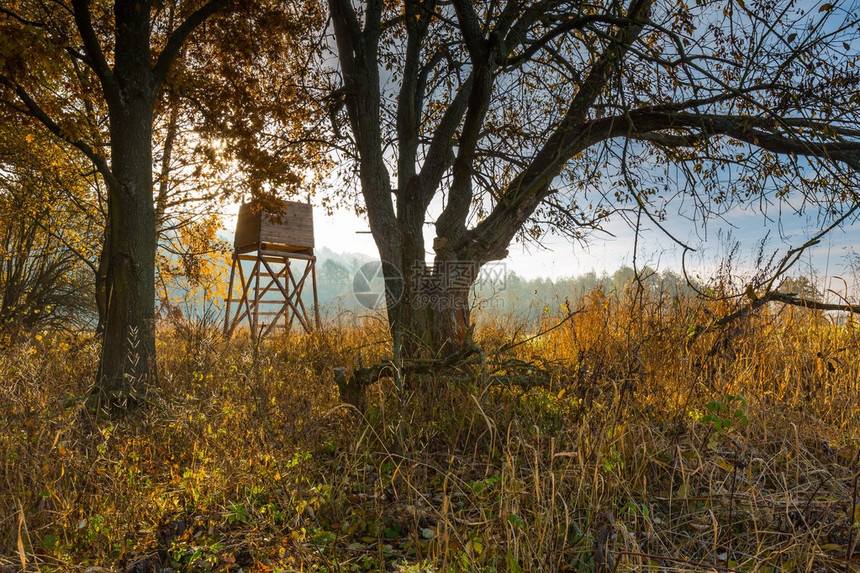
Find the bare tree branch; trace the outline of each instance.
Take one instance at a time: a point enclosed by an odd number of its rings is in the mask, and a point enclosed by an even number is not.
[[[72,0],[75,20],[79,33],[83,42],[87,58],[83,61],[93,70],[100,81],[107,101],[110,106],[118,109],[122,104],[120,92],[112,71],[107,61],[92,24],[89,0]]]

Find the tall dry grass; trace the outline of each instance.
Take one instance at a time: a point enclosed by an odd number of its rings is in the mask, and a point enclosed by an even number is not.
[[[8,349],[0,366],[0,457],[0,569],[65,570],[101,567],[133,571],[323,570],[618,571],[761,571],[860,570],[860,494],[857,490],[860,462],[860,327],[799,308],[770,307],[719,329],[703,328],[736,309],[730,301],[718,304],[631,292],[617,297],[597,291],[567,308],[550,309],[543,320],[544,335],[513,326],[510,317],[485,317],[476,336],[484,349],[481,362],[414,378],[405,390],[387,378],[371,388],[364,413],[340,403],[331,368],[370,365],[389,351],[384,327],[377,321],[359,327],[335,323],[312,335],[267,340],[258,345],[246,339],[227,341],[206,325],[174,325],[159,336],[161,380],[145,407],[119,420],[99,418],[78,401],[95,372],[96,348],[85,336],[51,335]]]

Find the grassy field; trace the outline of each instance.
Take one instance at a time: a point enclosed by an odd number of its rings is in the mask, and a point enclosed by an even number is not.
[[[486,353],[472,365],[414,378],[408,391],[398,391],[390,377],[371,387],[363,413],[339,400],[332,367],[370,365],[384,356],[390,346],[382,324],[369,319],[362,327],[335,323],[312,335],[268,340],[257,346],[243,339],[226,340],[204,325],[165,325],[159,337],[161,384],[147,397],[148,405],[118,420],[99,418],[78,400],[94,376],[98,350],[88,336],[46,333],[4,350],[0,370],[0,570],[239,571],[789,571],[860,571],[860,328],[817,312],[773,306],[719,329],[703,328],[736,309],[730,305],[669,298],[614,297],[597,291],[567,309],[547,309],[542,337],[508,317],[486,318],[475,335]]]

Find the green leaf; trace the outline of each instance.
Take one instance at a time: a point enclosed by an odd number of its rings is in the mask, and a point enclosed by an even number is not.
[[[53,551],[57,547],[58,539],[57,537],[51,534],[49,534],[44,536],[42,540],[42,544],[45,549],[49,551]]]
[[[515,514],[510,514],[508,518],[509,523],[510,523],[515,527],[519,529],[524,527],[524,520],[519,516]]]
[[[396,529],[391,527],[386,527],[384,531],[384,535],[386,539],[397,539],[400,535],[399,528]]]

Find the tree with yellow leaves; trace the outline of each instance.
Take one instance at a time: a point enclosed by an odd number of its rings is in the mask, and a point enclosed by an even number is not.
[[[0,98],[7,108],[35,120],[58,140],[80,152],[91,164],[105,186],[106,219],[103,267],[105,313],[102,356],[93,395],[98,404],[115,411],[135,403],[155,377],[155,269],[158,232],[174,195],[168,187],[156,188],[154,137],[161,125],[165,151],[172,121],[169,110],[177,110],[176,125],[196,130],[199,140],[198,149],[209,165],[229,166],[234,159],[246,165],[248,189],[264,191],[280,183],[297,185],[307,163],[303,154],[280,153],[279,141],[295,139],[289,129],[306,123],[278,118],[302,117],[303,106],[283,105],[296,90],[266,90],[281,101],[285,113],[258,114],[268,100],[253,97],[264,87],[290,86],[288,69],[305,61],[291,52],[321,25],[321,15],[314,2],[234,2],[223,0],[156,2],[152,0],[72,0],[71,6],[25,0],[4,3],[0,15]],[[257,136],[263,127],[272,127],[279,137],[266,142]],[[200,178],[205,173],[187,165],[180,170],[185,178]],[[162,152],[162,177],[170,173],[170,154]],[[264,183],[269,174],[276,174],[268,188]],[[276,170],[295,158],[293,167]],[[237,66],[250,61],[254,66]]]

